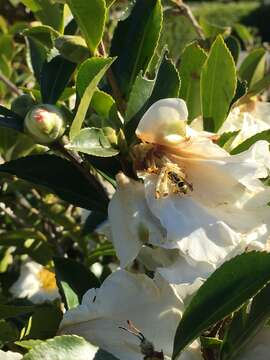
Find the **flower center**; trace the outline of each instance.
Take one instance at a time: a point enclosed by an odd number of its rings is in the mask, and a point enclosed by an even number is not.
[[[38,276],[41,286],[42,289],[49,292],[55,290],[57,287],[55,276],[56,275],[52,272],[44,268],[43,269],[39,271]]]
[[[147,173],[150,174],[154,174],[158,176],[156,187],[155,197],[158,199],[167,197],[170,194],[184,195],[193,190],[192,184],[187,181],[187,177],[185,172],[183,168],[170,160],[161,149],[160,147],[148,144],[140,144],[135,146],[134,147],[134,164],[135,168],[139,175]]]

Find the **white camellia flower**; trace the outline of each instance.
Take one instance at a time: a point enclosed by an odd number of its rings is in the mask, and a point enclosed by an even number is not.
[[[23,358],[23,355],[19,353],[15,352],[7,351],[7,352],[0,350],[0,359],[3,360],[19,360]]]
[[[177,283],[186,282],[196,279],[198,273],[208,275],[227,259],[243,251],[251,244],[262,250],[269,235],[270,211],[268,204],[270,197],[270,189],[259,180],[268,176],[270,165],[269,144],[264,141],[257,142],[248,151],[232,156],[213,142],[215,136],[209,133],[196,131],[186,125],[187,112],[185,103],[180,99],[165,99],[157,102],[145,113],[138,126],[136,133],[143,143],[135,146],[134,151],[135,156],[134,165],[143,182],[134,181],[121,174],[117,178],[118,188],[109,205],[109,218],[112,230],[112,239],[123,268],[135,259],[144,243],[167,249],[178,249],[179,255],[178,272],[170,275],[179,279]]]
[[[249,342],[246,348],[242,350],[237,359],[240,360],[265,360],[269,358],[270,350],[270,328],[269,326],[265,326],[262,330],[260,330],[256,336]]]
[[[247,139],[260,132],[270,129],[270,103],[253,100],[248,105],[244,105],[237,107],[231,111],[225,122],[223,124],[218,133],[220,134],[228,132],[238,132],[238,133],[231,143],[228,150],[233,149]]]
[[[103,283],[99,289],[91,289],[84,295],[81,305],[74,309],[68,310],[64,315],[60,328],[60,334],[77,334],[104,350],[109,352],[121,360],[142,360],[148,350],[155,351],[160,357],[162,351],[165,359],[170,359],[172,354],[174,337],[177,326],[181,318],[183,307],[183,303],[174,288],[159,276],[153,280],[145,275],[135,275],[123,270],[118,270],[110,275]],[[197,360],[201,359],[199,344],[197,340],[181,354],[181,360]],[[132,323],[134,327],[129,330]]]
[[[257,99],[253,99],[247,104],[245,104],[232,109],[227,118],[221,127],[218,131],[218,135],[221,135],[225,133],[237,133],[226,144],[226,149],[230,151],[249,138],[256,134],[270,129],[270,102],[257,101]],[[203,121],[201,117],[200,117],[192,121],[191,126],[192,128],[198,131],[203,131]]]
[[[60,297],[56,283],[55,274],[47,269],[41,265],[33,261],[28,261],[22,265],[20,275],[17,281],[11,286],[10,291],[14,297],[21,298],[27,298],[36,304],[42,303],[48,301],[52,301]]]

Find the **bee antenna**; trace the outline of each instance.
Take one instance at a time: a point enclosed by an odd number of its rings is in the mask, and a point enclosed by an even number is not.
[[[128,328],[123,327],[119,326],[119,329],[121,329],[127,332],[136,336],[140,341],[144,341],[145,339],[144,335],[137,329],[135,327],[131,322],[130,320],[127,320]]]

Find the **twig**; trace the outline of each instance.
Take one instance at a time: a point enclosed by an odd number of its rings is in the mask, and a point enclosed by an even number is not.
[[[170,0],[175,4],[176,4],[180,15],[182,15],[186,17],[190,22],[200,39],[205,40],[205,37],[202,29],[195,17],[190,9],[188,5],[184,4],[182,0]]]
[[[21,90],[16,87],[7,77],[2,74],[0,74],[0,81],[1,81],[14,93],[19,96],[23,94]]]
[[[111,68],[109,68],[107,72],[107,78],[110,85],[112,89],[113,95],[119,110],[122,115],[125,113],[126,107],[125,102],[123,98],[122,94],[115,77]],[[105,47],[103,41],[100,42],[98,49],[99,55],[105,57],[107,56]]]

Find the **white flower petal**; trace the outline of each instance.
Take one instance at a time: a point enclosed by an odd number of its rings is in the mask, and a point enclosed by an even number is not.
[[[20,275],[17,281],[11,286],[10,291],[13,296],[19,298],[27,298],[36,304],[42,303],[48,301],[52,301],[60,297],[57,287],[50,289],[43,288],[41,281],[39,277],[39,273],[43,270],[43,266],[33,261],[27,261],[22,265]]]
[[[19,353],[15,352],[7,351],[7,352],[0,350],[0,359],[3,360],[19,360],[23,358],[23,355]]]
[[[148,341],[152,342],[156,351],[163,351],[166,356],[170,357],[172,353],[174,335],[182,314],[183,304],[172,287],[166,282],[160,278],[153,280],[144,275],[137,275],[131,274],[123,270],[119,270],[111,275],[105,280],[100,289],[90,290],[83,297],[82,305],[65,313],[60,329],[61,333],[76,334],[82,336],[95,345],[113,354],[121,360],[141,360],[142,356],[139,346],[140,341],[133,335],[119,328],[119,326],[126,327],[126,321],[129,320],[141,331]]]
[[[142,140],[146,142],[166,145],[167,144],[176,144],[182,141],[185,135],[186,121],[188,117],[188,112],[186,104],[183,99],[172,98],[159,100],[149,108],[140,121],[135,134]]]
[[[171,195],[163,199],[156,199],[154,195],[155,191],[157,177],[154,175],[148,175],[145,179],[145,192],[148,205],[152,212],[159,220],[161,224],[166,230],[167,234],[167,238],[165,242],[159,243],[155,238],[153,245],[160,246],[167,248],[177,248],[181,250],[182,254],[194,260],[212,263],[216,263],[225,257],[229,251],[232,251],[235,246],[240,240],[239,236],[233,231],[223,222],[208,213],[207,209],[194,201],[191,196],[184,197]]]
[[[126,267],[130,263],[137,257],[143,243],[148,242],[152,242],[154,238],[157,239],[162,239],[162,230],[157,220],[152,215],[147,206],[144,194],[144,188],[143,184],[128,178],[123,174],[119,174],[117,177],[118,181],[118,189],[114,195],[109,205],[108,213],[111,226],[112,240],[113,242],[122,267]]]
[[[269,326],[265,326],[262,330],[260,330],[258,334],[252,339],[251,340],[245,349],[239,354],[238,359],[241,360],[265,360],[269,358],[270,348],[270,328]]]

